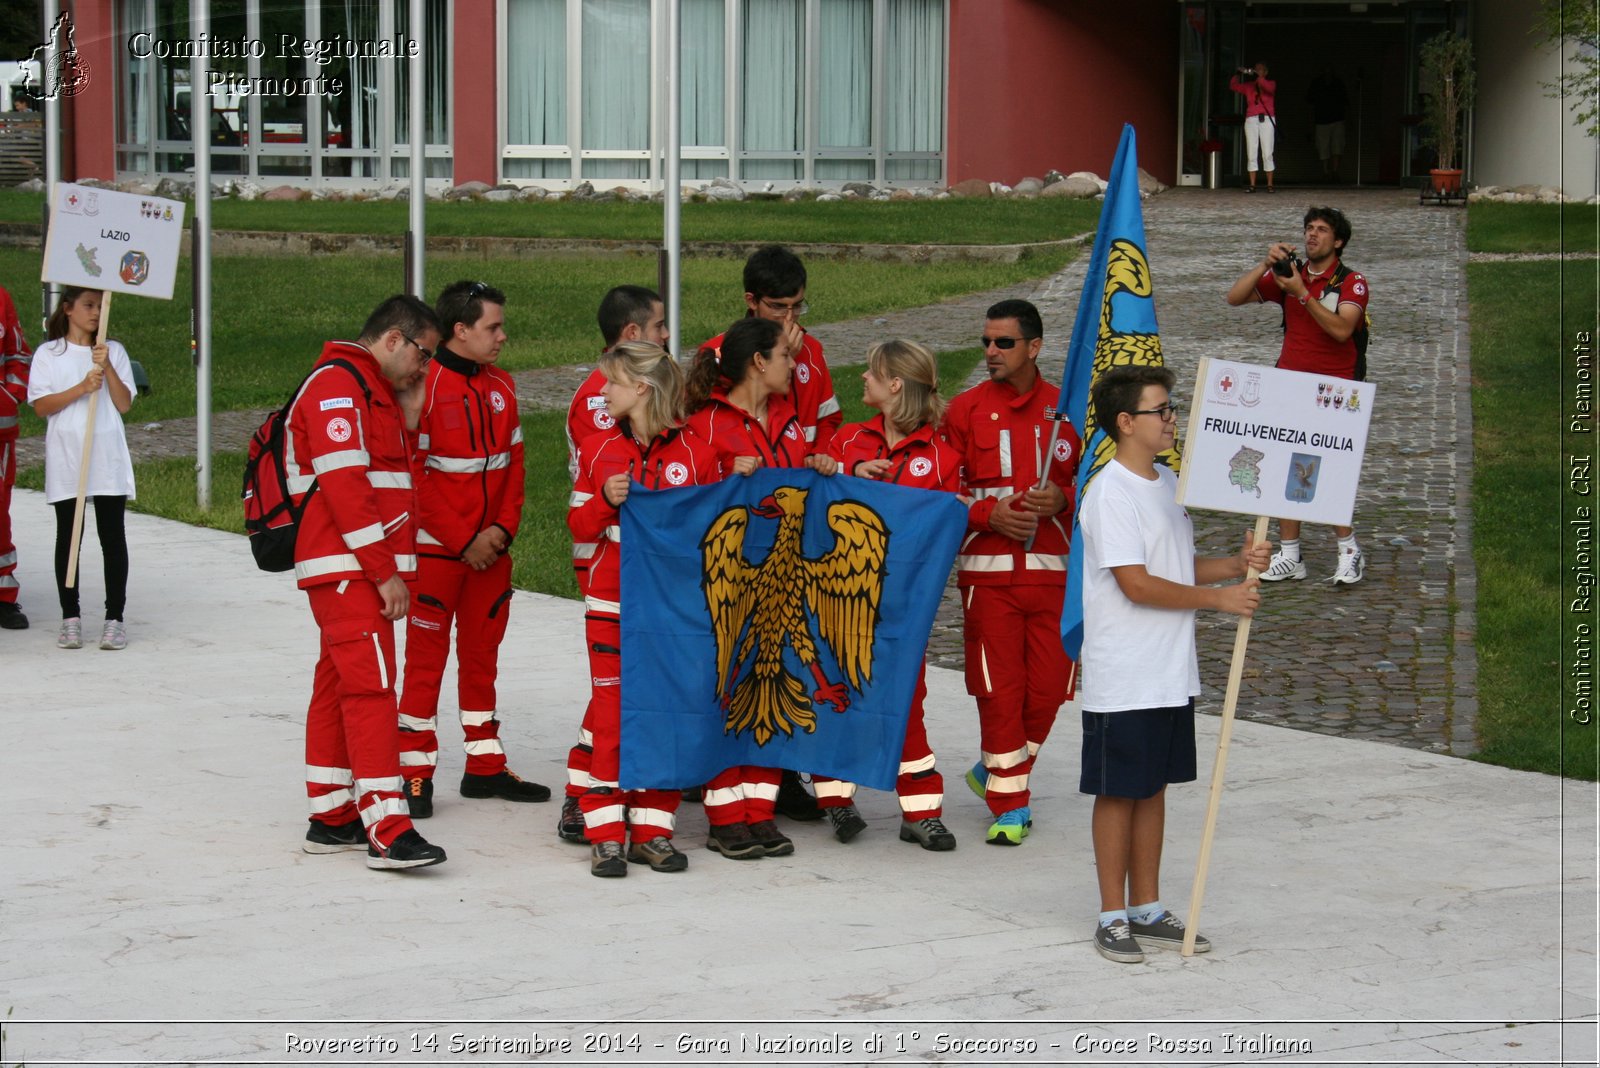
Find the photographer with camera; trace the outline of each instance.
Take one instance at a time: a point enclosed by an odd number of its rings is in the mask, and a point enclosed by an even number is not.
[[[1230,90],[1245,96],[1246,106],[1244,128],[1246,140],[1246,162],[1248,177],[1247,193],[1254,193],[1257,182],[1257,160],[1259,152],[1260,167],[1266,174],[1268,193],[1275,193],[1274,180],[1275,165],[1274,148],[1276,127],[1275,106],[1276,82],[1268,79],[1268,66],[1259,60],[1252,68],[1237,68],[1229,82]]]
[[[1344,213],[1333,207],[1311,207],[1303,216],[1303,261],[1292,244],[1281,242],[1271,244],[1264,259],[1242,274],[1225,295],[1232,307],[1254,302],[1278,304],[1282,309],[1284,337],[1277,364],[1278,368],[1344,379],[1356,379],[1358,354],[1355,335],[1364,325],[1369,293],[1364,276],[1343,266],[1340,259],[1353,231]],[[1261,580],[1265,582],[1305,578],[1308,570],[1300,557],[1300,521],[1281,519],[1279,547]],[[1339,551],[1338,567],[1331,580],[1336,584],[1354,584],[1362,580],[1366,561],[1350,527],[1335,527]]]

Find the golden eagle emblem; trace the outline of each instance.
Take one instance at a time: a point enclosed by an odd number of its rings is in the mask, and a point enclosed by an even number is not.
[[[832,549],[818,559],[806,559],[802,552],[802,526],[808,490],[784,485],[752,508],[737,506],[722,513],[711,524],[701,542],[704,592],[716,645],[717,693],[727,714],[725,732],[751,732],[757,745],[764,745],[779,731],[791,736],[797,726],[809,734],[817,724],[812,702],[826,703],[842,714],[850,704],[845,682],[828,680],[811,629],[830,650],[850,686],[860,692],[871,680],[874,639],[879,618],[889,534],[880,515],[857,501],[838,501],[829,506],[826,522],[836,539]],[[751,515],[780,521],[771,550],[759,566],[746,559],[743,546]],[[786,644],[817,684],[813,692],[786,667],[783,656]]]
[[[1137,330],[1133,324],[1114,322],[1114,298],[1122,293],[1148,301],[1153,300],[1153,284],[1149,263],[1142,248],[1130,240],[1119,238],[1113,240],[1108,251],[1105,284],[1101,303],[1092,375],[1095,381],[1111,366],[1125,364],[1162,366],[1163,357],[1159,333]],[[1097,442],[1091,454],[1079,462],[1088,464],[1087,470],[1096,471],[1115,454],[1115,446],[1109,435],[1097,435]],[[1174,448],[1163,454],[1157,460],[1177,471],[1180,458],[1176,442]],[[1087,410],[1086,426],[1095,427],[1092,396]],[[1149,320],[1153,325],[1154,317],[1151,311]]]

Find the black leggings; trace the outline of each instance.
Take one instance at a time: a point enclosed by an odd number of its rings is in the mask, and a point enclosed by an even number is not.
[[[106,620],[122,620],[124,612],[129,565],[129,557],[124,525],[127,496],[94,496],[85,502],[93,504],[95,525],[103,556],[106,590],[105,616]],[[80,566],[76,585],[68,589],[66,582],[75,500],[54,502],[56,517],[55,573],[63,619],[81,616],[79,598],[82,575]]]

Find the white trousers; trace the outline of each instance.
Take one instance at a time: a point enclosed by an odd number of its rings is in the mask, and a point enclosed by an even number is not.
[[[1244,126],[1246,141],[1246,167],[1247,171],[1263,170],[1270,172],[1275,170],[1274,154],[1275,122],[1266,116],[1247,116]],[[1257,167],[1258,149],[1261,166]]]

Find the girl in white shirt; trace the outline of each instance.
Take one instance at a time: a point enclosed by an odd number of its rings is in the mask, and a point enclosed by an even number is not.
[[[27,396],[37,415],[46,418],[46,500],[55,508],[57,523],[55,570],[63,619],[58,636],[59,648],[82,648],[78,587],[66,587],[75,501],[92,397],[96,406],[93,440],[87,443],[89,462],[86,496],[92,501],[104,563],[107,602],[100,647],[109,650],[123,649],[127,643],[124,613],[129,562],[124,525],[125,503],[135,495],[134,475],[121,417],[132,405],[134,386],[130,360],[124,347],[114,339],[96,345],[103,291],[68,286],[46,327],[47,340],[35,353]]]

